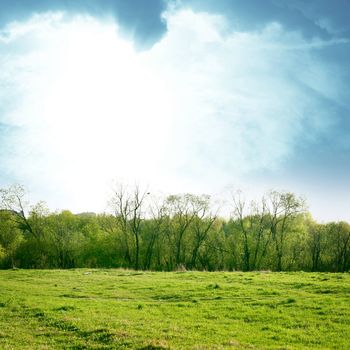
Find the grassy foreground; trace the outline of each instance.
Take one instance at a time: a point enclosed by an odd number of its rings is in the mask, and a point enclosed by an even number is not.
[[[140,272],[121,270],[96,270],[79,269],[75,270],[18,270],[0,271],[0,349],[350,349],[350,274],[303,273],[232,273],[178,272],[170,273]]]

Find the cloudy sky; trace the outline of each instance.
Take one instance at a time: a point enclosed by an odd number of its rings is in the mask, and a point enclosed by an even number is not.
[[[220,196],[232,188],[239,188],[254,196],[272,188],[291,191],[306,197],[311,211],[318,220],[350,220],[350,4],[347,0],[189,0],[178,1],[144,0],[0,0],[0,188],[15,183],[26,185],[33,201],[45,200],[52,209],[68,208],[74,211],[104,210],[113,179],[144,184],[154,191],[207,193]]]

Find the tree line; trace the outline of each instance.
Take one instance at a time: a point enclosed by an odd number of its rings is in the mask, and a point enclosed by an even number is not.
[[[350,270],[350,225],[346,222],[317,223],[307,211],[304,199],[288,192],[270,191],[258,200],[247,202],[240,193],[234,193],[228,204],[232,212],[226,219],[220,216],[220,205],[207,195],[179,194],[158,198],[136,186],[132,188],[120,185],[114,189],[109,202],[110,213],[88,213],[74,214],[67,210],[51,213],[42,202],[31,206],[26,201],[24,187],[15,185],[0,191],[0,268],[73,268],[78,267],[101,268],[132,268],[138,270],[172,271],[182,269],[214,271],[218,270],[241,271],[267,270],[280,271],[320,271],[345,272]]]

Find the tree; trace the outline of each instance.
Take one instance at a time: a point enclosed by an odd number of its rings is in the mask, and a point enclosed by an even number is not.
[[[249,206],[246,204],[246,200],[242,198],[241,193],[239,192],[235,194],[232,194],[233,204],[233,212],[234,218],[237,222],[242,234],[243,244],[243,270],[247,271],[252,270],[260,269],[262,261],[266,254],[271,240],[271,236],[268,227],[268,217],[267,204],[265,196],[262,198],[260,203],[257,201],[251,201]]]
[[[11,219],[18,229],[22,232],[24,240],[22,245],[21,245],[16,248],[21,249],[21,260],[24,267],[45,267],[47,258],[46,244],[44,241],[44,228],[42,220],[44,213],[44,204],[41,202],[34,206],[30,207],[29,203],[26,199],[26,191],[22,185],[13,185],[6,189],[0,189],[0,208],[11,213]]]
[[[15,261],[15,257],[16,251],[23,239],[22,233],[17,226],[13,219],[14,214],[10,211],[6,210],[0,210],[0,262],[3,261],[3,267],[10,267],[14,268],[16,265]]]
[[[336,223],[331,223],[327,225],[328,230],[329,242],[331,249],[332,263],[332,267],[333,271],[340,272],[344,272],[350,270],[350,225],[345,222],[340,222]]]
[[[110,202],[110,206],[112,207],[115,217],[124,237],[125,251],[125,257],[130,266],[132,263],[132,254],[129,245],[129,238],[131,235],[134,246],[134,259],[133,263],[135,270],[139,269],[140,243],[141,228],[145,213],[144,211],[145,197],[150,193],[146,190],[142,191],[137,185],[131,190],[120,183],[114,190],[113,196]]]
[[[76,251],[79,250],[79,246],[82,242],[82,237],[78,230],[79,218],[67,210],[61,212],[52,214],[46,217],[45,224],[48,234],[49,235],[54,257],[53,266],[61,268],[70,268],[75,267],[75,259]]]
[[[207,202],[207,196],[198,196],[190,194],[171,195],[166,198],[166,206],[168,214],[171,219],[171,228],[169,234],[171,234],[170,239],[174,247],[175,255],[175,268],[182,266],[180,265],[185,265],[184,242],[185,235],[189,230],[190,226],[194,220],[202,211]],[[172,261],[170,261],[170,269],[174,268]]]
[[[197,260],[199,251],[201,247],[207,238],[210,230],[213,226],[218,216],[219,209],[218,207],[215,211],[211,211],[210,195],[203,195],[197,198],[197,208],[198,206],[197,214],[193,220],[193,234],[194,232],[193,240],[193,244],[190,263],[188,268],[192,269],[196,267]]]
[[[277,271],[281,271],[283,267],[282,263],[282,259],[285,253],[284,249],[287,237],[288,229],[298,214],[305,212],[305,201],[302,197],[297,197],[292,193],[286,192],[270,191],[267,196],[267,204],[268,222],[272,240],[273,240],[275,248],[276,262],[275,267]]]
[[[147,231],[146,229],[147,237],[145,234],[144,237],[145,252],[144,257],[144,269],[150,269],[153,257],[156,252],[157,258],[157,270],[161,267],[162,263],[161,261],[162,247],[166,242],[161,239],[164,235],[165,231],[169,228],[169,218],[167,214],[166,206],[163,200],[153,197],[149,207],[150,219],[146,221]]]
[[[308,236],[307,245],[311,258],[311,271],[320,271],[322,262],[322,255],[324,251],[326,235],[326,226],[312,221],[308,226]]]
[[[37,233],[33,229],[28,220],[26,213],[28,210],[28,203],[25,199],[26,192],[23,186],[17,184],[11,186],[7,189],[0,189],[0,209],[7,210],[13,213],[13,218],[23,232],[29,232],[32,236],[37,237]]]

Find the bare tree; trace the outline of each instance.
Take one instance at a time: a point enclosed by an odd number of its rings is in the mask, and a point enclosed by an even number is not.
[[[197,259],[199,250],[207,238],[209,232],[218,217],[219,207],[212,211],[211,209],[210,196],[206,195],[201,195],[203,196],[197,197],[197,214],[193,221],[194,242],[192,250],[191,258],[189,267],[192,269],[196,266]]]
[[[270,191],[267,196],[267,209],[269,221],[269,227],[272,239],[274,243],[276,256],[276,269],[281,272],[282,268],[282,259],[284,255],[284,250],[287,232],[290,226],[298,214],[305,212],[305,200],[300,197],[296,197],[293,193],[273,191]]]
[[[15,220],[21,230],[29,232],[33,237],[38,238],[38,235],[32,227],[28,219],[27,214],[29,203],[25,200],[26,192],[23,186],[16,184],[11,186],[7,189],[0,189],[0,203],[1,209],[7,210],[12,213]]]
[[[234,214],[238,221],[240,226],[241,231],[243,235],[243,270],[248,271],[250,270],[250,251],[248,239],[249,234],[245,224],[245,213],[246,201],[241,197],[241,193],[239,192],[236,196],[232,194],[232,197],[234,205]]]
[[[199,196],[191,194],[184,194],[182,195],[172,195],[166,198],[166,204],[169,215],[172,219],[173,224],[172,235],[175,253],[175,264],[177,267],[184,263],[182,254],[184,237],[194,219],[197,217],[201,210],[203,203],[203,199]]]
[[[125,252],[125,259],[130,266],[133,263],[135,270],[139,269],[140,244],[141,224],[144,217],[144,204],[146,195],[149,194],[147,190],[142,191],[138,185],[135,185],[132,190],[121,184],[120,184],[113,190],[113,196],[110,202],[110,206],[112,207],[116,219],[124,238]],[[129,245],[130,237],[131,235],[134,247],[134,260],[133,258],[131,249]]]
[[[145,255],[144,260],[144,268],[148,270],[151,266],[153,256],[155,253],[155,247],[156,249],[158,263],[158,269],[161,264],[161,254],[162,246],[165,242],[161,242],[161,238],[165,232],[168,228],[168,215],[165,204],[163,199],[155,198],[157,197],[152,196],[152,201],[149,206],[149,212],[150,216],[148,232],[149,233],[147,243],[145,243],[146,247]]]
[[[261,202],[255,201],[251,201],[249,205],[247,205],[246,200],[242,198],[241,192],[239,192],[232,194],[233,206],[233,213],[234,217],[238,222],[243,238],[243,270],[248,271],[258,269],[261,267],[262,260],[266,252],[270,242],[270,236],[267,230],[267,206],[265,197],[262,197]]]

